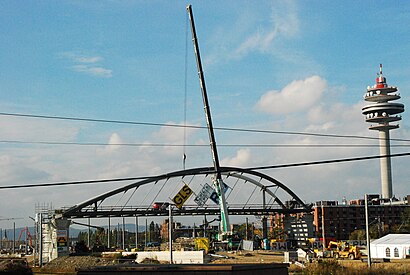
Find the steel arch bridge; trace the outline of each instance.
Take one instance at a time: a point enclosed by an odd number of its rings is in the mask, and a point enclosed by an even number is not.
[[[209,176],[215,175],[214,167],[200,167],[168,173],[147,178],[110,191],[68,208],[62,209],[61,217],[70,219],[85,218],[148,216],[168,216],[168,209],[152,209],[153,203],[158,201],[171,203],[170,198],[175,195],[184,184],[188,184],[194,192],[181,209],[175,209],[173,215],[219,215],[220,211],[219,206],[210,200],[202,206],[194,204],[193,199]],[[223,180],[229,187],[226,194],[229,215],[268,215],[278,213],[294,213],[311,212],[311,206],[304,203],[295,193],[282,183],[268,175],[251,169],[232,167],[220,167]],[[204,179],[198,180],[200,176]]]

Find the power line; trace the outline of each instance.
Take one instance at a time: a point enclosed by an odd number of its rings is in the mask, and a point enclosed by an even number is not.
[[[88,142],[66,142],[44,141],[30,141],[8,140],[0,140],[0,143],[28,144],[51,145],[66,145],[89,146],[112,146],[147,147],[209,147],[209,145],[203,144],[176,144],[154,143],[110,143]],[[269,147],[276,148],[274,147],[285,148],[351,148],[380,147],[380,144],[218,144],[219,147],[260,147],[264,148]],[[410,144],[392,144],[391,147],[410,147]]]
[[[398,153],[400,154],[381,155],[362,157],[350,158],[338,159],[321,161],[305,162],[280,165],[264,166],[255,167],[247,168],[245,169],[254,170],[260,170],[275,169],[280,168],[297,167],[304,166],[317,165],[335,163],[347,162],[360,161],[366,160],[383,158],[392,157],[397,157],[410,156],[410,153]]]
[[[106,179],[97,180],[77,181],[63,182],[47,183],[20,185],[0,186],[0,189],[13,189],[26,188],[41,187],[62,186],[68,185],[89,184],[101,183],[114,182],[126,181],[137,180],[142,180],[151,178],[155,178],[156,177],[152,177],[148,176],[149,177],[132,177],[126,178]]]
[[[410,152],[408,153],[403,153],[386,155],[380,156],[381,155],[372,156],[351,158],[337,159],[321,161],[317,161],[297,163],[277,165],[265,166],[253,167],[245,168],[245,170],[261,170],[274,169],[305,166],[318,165],[336,163],[346,162],[361,161],[366,160],[383,158],[390,157],[397,157],[410,156]],[[47,187],[58,186],[71,185],[86,184],[101,183],[114,182],[125,181],[151,179],[157,178],[157,176],[147,176],[145,177],[132,177],[124,178],[106,179],[96,180],[78,181],[64,182],[46,183],[38,184],[20,185],[0,186],[0,190],[3,189],[19,189],[24,188]]]
[[[58,116],[38,115],[30,114],[12,113],[0,112],[0,115],[4,116],[25,117],[30,118],[49,119],[64,120],[77,121],[88,122],[107,123],[126,124],[146,126],[151,126],[172,127],[181,128],[204,129],[208,128],[204,126],[189,125],[185,125],[162,123],[143,122],[129,121],[114,120],[102,119],[82,118],[72,117]],[[344,138],[366,139],[373,140],[380,140],[380,138],[374,137],[354,135],[325,134],[305,132],[287,131],[262,130],[258,129],[232,128],[230,127],[214,127],[215,130],[228,131],[244,132],[255,133],[276,134],[293,135],[314,136],[321,137]],[[410,142],[410,139],[396,139],[390,138],[391,141],[399,141]]]

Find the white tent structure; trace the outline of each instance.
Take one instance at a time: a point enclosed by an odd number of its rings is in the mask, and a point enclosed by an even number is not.
[[[377,240],[371,241],[370,246],[371,258],[375,258],[398,259],[403,259],[410,255],[410,234],[389,234]]]

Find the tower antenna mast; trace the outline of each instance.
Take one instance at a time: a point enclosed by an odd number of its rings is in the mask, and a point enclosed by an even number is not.
[[[390,130],[399,128],[399,124],[391,124],[389,123],[400,121],[401,119],[400,113],[404,112],[404,105],[401,103],[397,103],[389,102],[400,99],[400,94],[397,92],[398,88],[394,86],[388,86],[386,79],[383,75],[382,69],[382,65],[381,63],[378,75],[376,79],[376,84],[368,87],[363,99],[371,103],[361,109],[366,118],[366,122],[378,123],[369,127],[370,130],[375,130],[379,131],[380,155],[385,157],[380,158],[381,181],[382,189],[382,199],[390,199],[393,197],[391,164],[390,151]]]

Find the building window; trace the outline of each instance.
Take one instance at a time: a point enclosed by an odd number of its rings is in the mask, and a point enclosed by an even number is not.
[[[394,249],[394,257],[399,257],[399,251],[397,247],[395,248]]]
[[[386,257],[389,258],[391,257],[390,253],[390,249],[391,248],[387,247],[385,253],[386,251]]]

